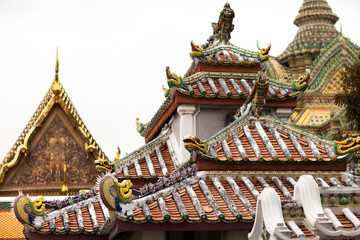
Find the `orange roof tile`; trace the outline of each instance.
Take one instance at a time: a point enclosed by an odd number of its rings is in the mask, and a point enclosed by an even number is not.
[[[23,229],[24,227],[15,217],[13,213],[9,210],[0,210],[0,239],[25,239],[25,237],[23,233]]]
[[[214,160],[220,162],[230,162],[239,163],[247,161],[252,162],[279,162],[283,163],[308,161],[313,162],[332,162],[343,157],[335,152],[334,141],[328,140],[324,138],[297,128],[287,123],[277,119],[269,115],[264,114],[258,118],[251,116],[249,106],[245,113],[228,126],[208,139],[202,142],[201,146],[197,143],[194,137],[184,138],[185,146],[190,151],[195,150],[201,158]],[[207,147],[205,152],[203,145]]]

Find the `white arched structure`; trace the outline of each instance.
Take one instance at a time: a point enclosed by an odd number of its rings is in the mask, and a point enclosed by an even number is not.
[[[273,188],[267,187],[262,192],[259,196],[257,202],[256,216],[252,231],[247,235],[250,240],[262,240],[263,222],[267,230],[266,231],[270,234],[269,238],[270,240],[277,239],[291,239],[291,231],[286,227],[284,219],[282,213],[282,209],[281,205],[280,198],[276,192]]]

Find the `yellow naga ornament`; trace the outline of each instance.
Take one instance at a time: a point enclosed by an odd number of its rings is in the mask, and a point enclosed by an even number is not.
[[[183,86],[183,81],[182,77],[170,72],[170,68],[168,67],[166,67],[166,75],[168,80],[167,80],[169,88],[174,87],[179,87],[179,88]]]
[[[343,141],[335,141],[335,143],[334,147],[336,152],[340,154],[344,154],[360,150],[360,137],[356,137],[356,138],[351,137]]]
[[[305,70],[305,74],[297,79],[294,80],[292,84],[293,89],[297,91],[305,91],[308,86],[308,83],[310,79],[310,71],[311,70],[307,69]]]
[[[259,58],[262,60],[265,60],[269,58],[269,55],[268,55],[271,48],[271,44],[269,44],[268,47],[264,48],[263,47],[260,51],[256,52],[259,54]]]
[[[130,180],[125,180],[120,183],[119,184],[117,178],[110,174],[108,174],[98,180],[97,187],[102,201],[106,207],[113,211],[121,212],[122,209],[121,204],[131,203],[132,199],[132,190],[131,188],[133,185]]]
[[[207,142],[198,138],[194,136],[186,136],[183,140],[185,148],[190,149],[196,149],[204,153],[206,153],[208,147]]]
[[[14,213],[17,219],[23,224],[33,225],[34,217],[35,216],[40,216],[44,214],[45,212],[45,204],[43,203],[45,200],[43,196],[40,197],[35,200],[32,200],[28,197],[22,194],[19,195],[19,196],[15,198],[13,206]]]

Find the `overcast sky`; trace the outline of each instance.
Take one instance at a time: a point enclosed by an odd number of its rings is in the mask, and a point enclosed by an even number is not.
[[[208,36],[212,33],[211,22],[216,22],[225,2],[217,0],[192,1],[144,1],[134,0],[130,1],[52,0],[36,1],[0,0],[0,161],[7,154],[50,87],[54,77],[55,57],[56,47],[59,46],[60,72],[60,80],[90,132],[110,159],[115,156],[117,145],[121,148],[123,156],[141,146],[145,142],[136,130],[135,120],[138,116],[141,122],[148,122],[164,100],[162,85],[166,85],[165,67],[170,66],[172,72],[182,76],[190,65],[191,61],[189,56],[191,40],[200,45],[205,42]],[[271,55],[278,56],[294,38],[297,28],[293,23],[303,0],[237,0],[229,2],[235,13],[235,28],[232,34],[231,42],[237,46],[257,51],[257,39],[261,48],[272,43]],[[340,19],[336,25],[339,30],[342,24],[343,34],[359,45],[360,0],[327,0]]]

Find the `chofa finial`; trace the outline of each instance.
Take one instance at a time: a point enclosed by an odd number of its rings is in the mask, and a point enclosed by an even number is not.
[[[57,95],[61,92],[61,89],[60,82],[58,74],[59,68],[58,52],[58,48],[57,46],[56,53],[56,59],[55,72],[55,76],[52,87],[51,87],[53,92]]]
[[[58,52],[58,48],[57,46],[56,53],[56,60],[55,73],[58,74],[59,67]]]

